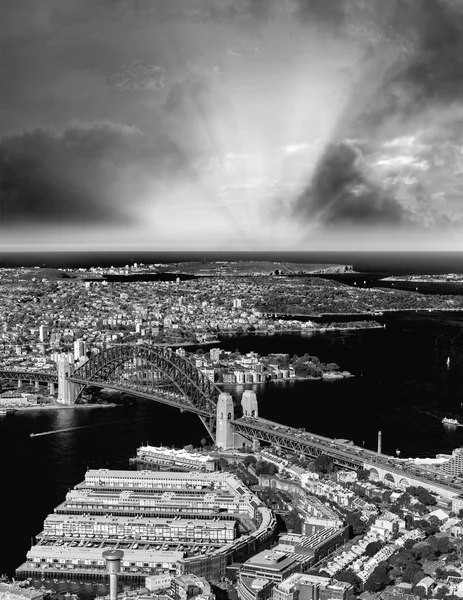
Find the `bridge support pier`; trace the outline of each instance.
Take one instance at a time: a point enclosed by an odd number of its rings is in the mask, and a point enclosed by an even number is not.
[[[216,423],[216,444],[219,449],[224,450],[234,448],[234,434],[233,427],[230,421],[234,420],[234,406],[232,397],[229,393],[221,392],[219,396],[217,404]]]
[[[245,390],[242,395],[241,402],[243,417],[258,418],[258,404],[257,397],[254,391],[249,390]],[[239,434],[235,434],[234,444],[235,442],[235,448],[241,447],[249,447],[251,444],[250,440]],[[259,441],[253,437],[252,443],[252,449],[256,451],[259,447]]]
[[[58,403],[65,405],[71,405],[75,403],[77,394],[76,389],[76,385],[68,380],[68,376],[72,375],[74,370],[73,366],[69,362],[69,358],[65,355],[61,355],[58,360],[57,364],[58,372],[58,397],[57,399]]]
[[[17,385],[18,389],[21,389],[23,387],[22,382],[21,378],[20,380],[19,378],[18,381]]]
[[[48,385],[49,393],[50,396],[54,396],[55,394],[55,384],[52,382],[51,381]]]
[[[249,390],[245,390],[242,395],[241,403],[243,411],[243,416],[247,417],[251,417],[258,418],[258,403],[256,395],[254,391]]]
[[[37,379],[34,383],[34,387],[35,391],[39,391],[40,385],[39,381]]]

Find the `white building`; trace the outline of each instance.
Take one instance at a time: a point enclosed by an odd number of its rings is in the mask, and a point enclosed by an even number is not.
[[[87,348],[87,344],[84,340],[80,339],[74,342],[74,361],[79,361],[80,358],[86,356]]]
[[[47,341],[49,333],[49,330],[47,326],[43,325],[42,324],[39,328],[39,338],[40,342],[44,342]]]

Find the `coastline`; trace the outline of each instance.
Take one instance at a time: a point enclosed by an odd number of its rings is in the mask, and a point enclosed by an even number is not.
[[[349,331],[383,329],[386,325],[375,325],[368,327],[365,326],[361,327],[325,327],[313,328],[305,327],[295,328],[275,329],[263,331],[249,331],[241,333],[231,332],[221,332],[220,337],[238,337],[242,335],[271,335],[289,333],[312,333],[332,331]],[[221,343],[219,339],[217,343]]]
[[[288,378],[271,379],[267,381],[255,382],[237,383],[233,383],[215,382],[215,386],[216,385],[220,387],[223,386],[238,387],[248,385],[266,385],[274,383],[276,384],[289,382],[296,381],[338,381],[348,379],[355,377],[352,373],[345,372],[345,375],[330,377],[325,376],[317,377],[308,376],[308,377],[299,376]]]
[[[42,405],[26,406],[22,406],[14,407],[16,406],[6,407],[0,406],[0,409],[9,410],[17,412],[23,412],[37,410],[43,411],[46,410],[66,410],[78,408],[82,409],[84,408],[88,409],[101,408],[112,408],[120,406],[120,405],[113,403],[108,403],[106,404],[90,404],[88,405],[84,404],[62,405]]]
[[[288,318],[293,317],[296,322],[298,317],[306,319],[329,319],[339,317],[364,317],[365,319],[374,320],[374,317],[379,317],[388,312],[459,312],[463,313],[463,308],[442,307],[442,308],[437,307],[429,308],[422,307],[420,308],[383,308],[377,309],[373,312],[346,312],[330,313],[308,314],[296,314],[267,312],[263,314],[274,316],[277,320],[280,315]]]

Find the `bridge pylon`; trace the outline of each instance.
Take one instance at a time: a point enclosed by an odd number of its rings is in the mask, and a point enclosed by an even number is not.
[[[241,402],[243,417],[258,418],[258,400],[255,392],[251,390],[245,390],[242,395]],[[251,447],[255,451],[257,451],[259,447],[259,441],[255,438],[249,439],[236,432],[234,440],[236,448],[240,447],[249,449]]]
[[[219,449],[225,450],[234,448],[234,430],[231,422],[234,418],[234,406],[232,396],[227,393],[223,392],[219,394],[217,405],[216,420],[216,444]]]
[[[257,397],[254,391],[249,390],[245,390],[242,395],[241,403],[243,411],[243,416],[247,417],[251,417],[258,418],[258,404]]]
[[[74,368],[70,363],[67,355],[61,355],[58,360],[57,364],[58,378],[58,395],[57,402],[64,405],[72,405],[75,403],[77,395],[76,388],[76,384],[68,380],[68,377],[73,376]]]

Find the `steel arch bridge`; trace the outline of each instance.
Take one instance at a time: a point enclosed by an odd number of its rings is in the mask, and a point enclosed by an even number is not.
[[[67,378],[70,383],[79,385],[81,390],[86,386],[106,387],[162,402],[184,411],[197,413],[211,436],[215,441],[215,430],[217,401],[221,390],[195,366],[189,361],[178,355],[170,348],[164,346],[132,345],[119,345],[107,349],[93,356],[84,364],[70,373]]]
[[[15,380],[34,381],[38,381],[42,383],[58,383],[58,377],[55,372],[46,372],[23,370],[10,370],[0,369],[0,380]]]

